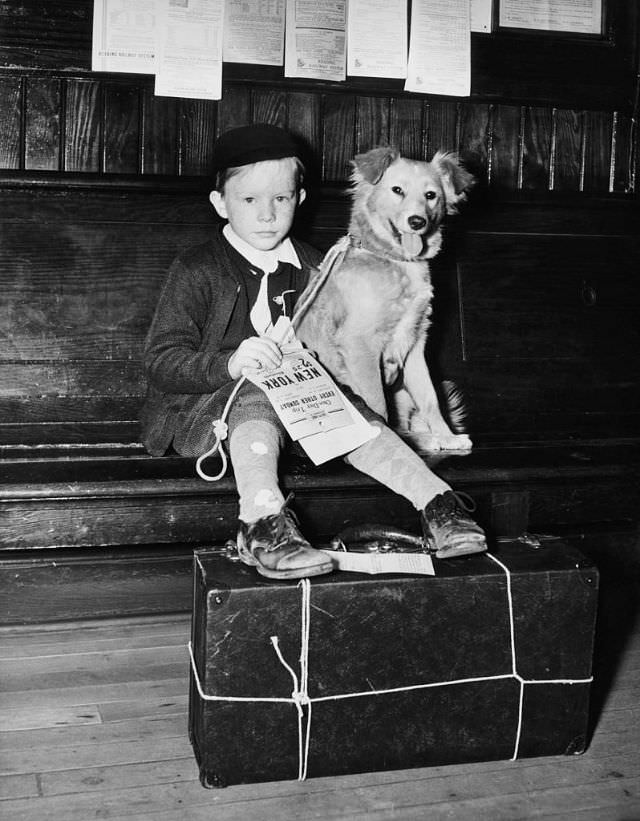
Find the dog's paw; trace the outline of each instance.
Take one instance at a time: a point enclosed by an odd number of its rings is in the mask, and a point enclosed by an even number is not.
[[[436,434],[420,433],[413,431],[408,434],[407,438],[420,450],[431,452],[445,451],[468,452],[472,449],[472,440],[465,434]]]

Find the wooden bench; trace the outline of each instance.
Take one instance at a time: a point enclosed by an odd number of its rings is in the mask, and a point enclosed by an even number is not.
[[[204,238],[214,223],[203,180],[111,185],[86,175],[63,185],[6,181],[0,191],[0,325],[4,342],[0,355],[0,582],[8,597],[4,623],[185,610],[190,605],[190,557],[193,546],[224,541],[234,534],[236,498],[232,477],[210,485],[196,476],[193,461],[173,455],[149,457],[138,442],[137,420],[145,389],[140,360],[142,345],[166,271],[177,251]],[[640,498],[638,329],[640,241],[636,235],[639,206],[627,200],[544,198],[489,202],[479,199],[447,231],[446,249],[432,266],[437,295],[429,356],[435,375],[456,381],[468,398],[473,454],[444,459],[434,467],[450,484],[475,496],[480,519],[494,539],[528,531],[561,533],[584,544],[616,545],[622,532],[633,538]],[[311,538],[324,541],[349,522],[382,520],[415,529],[418,520],[408,504],[339,462],[315,469],[292,454],[283,467],[283,484],[296,494],[296,506]],[[323,250],[344,232],[349,204],[342,189],[325,188],[303,217],[298,232]]]

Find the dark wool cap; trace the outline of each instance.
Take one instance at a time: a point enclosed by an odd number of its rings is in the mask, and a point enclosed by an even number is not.
[[[268,124],[256,124],[232,129],[221,135],[214,145],[213,151],[214,173],[230,168],[242,166],[258,162],[299,156],[299,149],[292,137],[284,130],[276,126]]]

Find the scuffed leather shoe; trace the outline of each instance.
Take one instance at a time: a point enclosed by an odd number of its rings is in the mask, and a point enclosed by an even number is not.
[[[451,558],[487,551],[486,537],[483,530],[470,516],[468,511],[454,491],[447,491],[433,498],[420,514],[425,541],[438,558]]]
[[[264,517],[251,524],[240,522],[237,540],[237,546],[239,557],[245,564],[254,566],[261,575],[273,579],[289,579],[304,578],[328,573],[333,570],[333,564],[330,558],[320,551],[312,547],[299,531],[298,524],[294,513],[285,506],[278,513]]]

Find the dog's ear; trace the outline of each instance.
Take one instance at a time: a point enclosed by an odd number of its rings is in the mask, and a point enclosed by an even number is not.
[[[445,195],[447,213],[452,214],[457,213],[457,206],[466,200],[467,191],[475,184],[475,178],[461,164],[455,154],[438,151],[434,156],[431,163],[440,173]]]
[[[356,183],[365,181],[373,185],[377,184],[390,164],[400,156],[398,150],[390,146],[375,148],[363,154],[356,155],[352,163],[354,169],[353,174],[353,179]]]

